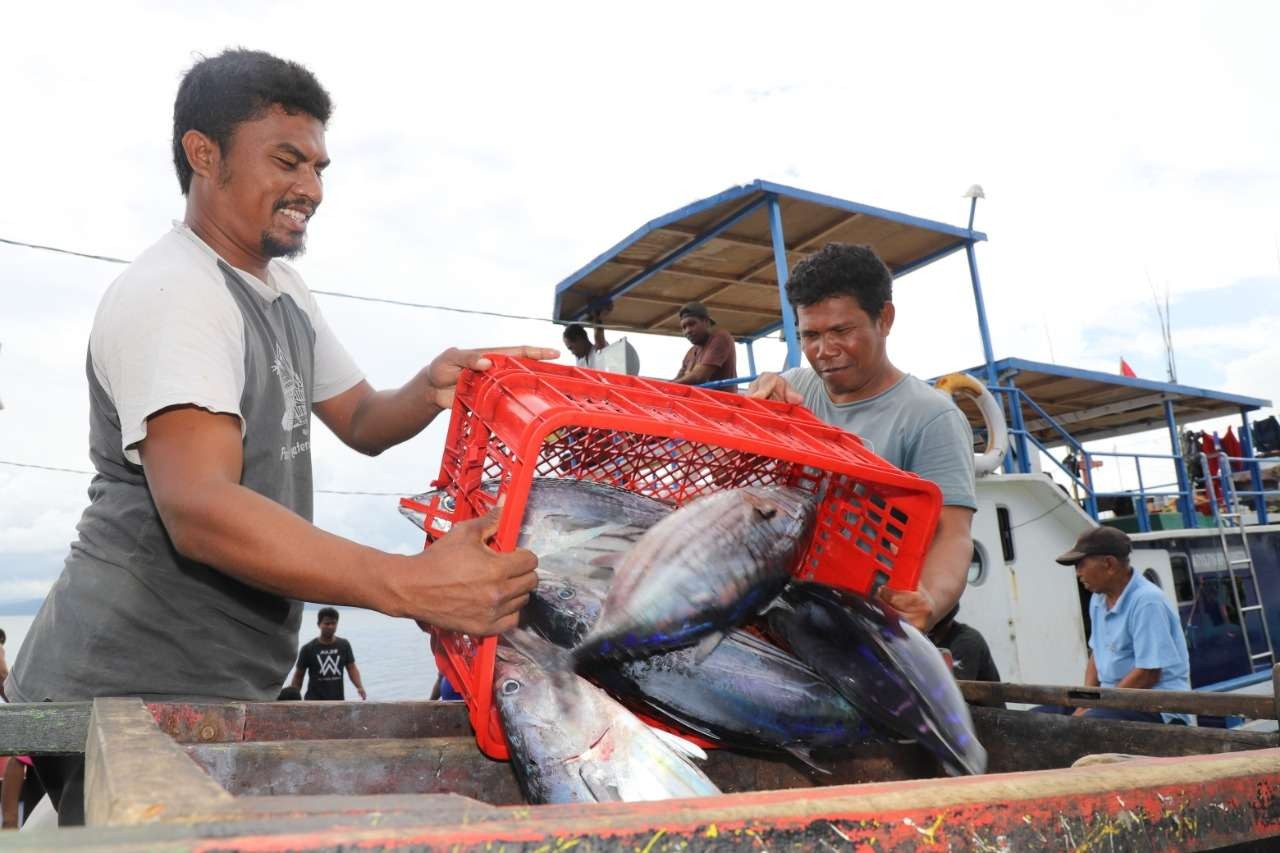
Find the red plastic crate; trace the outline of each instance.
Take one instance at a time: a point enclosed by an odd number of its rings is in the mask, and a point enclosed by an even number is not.
[[[678,504],[717,490],[760,484],[784,484],[803,488],[821,496],[812,541],[792,572],[799,578],[866,593],[882,583],[897,589],[914,589],[937,522],[942,500],[937,485],[892,466],[866,449],[854,435],[824,423],[801,406],[755,400],[736,394],[491,354],[492,368],[484,372],[464,372],[458,384],[439,477],[432,485],[452,497],[453,508],[416,505],[427,512],[428,545],[434,538],[432,521],[460,521],[483,515],[497,498],[479,488],[485,480],[500,480],[498,496],[506,500],[493,546],[504,551],[514,547],[533,477],[562,477],[603,482]],[[506,759],[507,749],[492,692],[496,640],[434,630],[432,644],[439,668],[465,699],[480,748],[492,758]]]

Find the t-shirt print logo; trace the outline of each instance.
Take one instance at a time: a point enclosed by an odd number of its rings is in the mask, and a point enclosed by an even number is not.
[[[286,354],[277,342],[275,348],[275,356],[271,367],[272,371],[279,379],[284,400],[284,411],[281,422],[283,432],[288,432],[307,423],[307,410],[305,389],[301,378],[293,369]]]
[[[319,676],[340,676],[340,656],[337,654],[322,654],[318,656],[319,672]]]

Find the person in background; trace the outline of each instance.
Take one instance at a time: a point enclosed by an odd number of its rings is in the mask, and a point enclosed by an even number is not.
[[[593,326],[593,341],[588,335],[584,327],[577,323],[566,326],[562,336],[565,347],[575,356],[577,366],[600,370],[597,360],[600,353],[609,345],[600,322],[604,315],[608,313],[610,306],[591,312],[589,318]]]
[[[9,672],[5,654],[5,644],[7,637],[3,629],[0,629],[0,700],[8,701],[8,697],[5,693],[4,684]]]
[[[968,422],[950,398],[896,367],[888,358],[886,344],[896,318],[892,295],[893,274],[869,246],[831,243],[794,267],[786,285],[787,298],[795,310],[800,344],[810,367],[798,367],[782,373],[762,373],[747,390],[754,397],[804,405],[823,421],[854,433],[875,453],[892,464],[933,482],[941,489],[943,505],[934,537],[926,554],[917,592],[883,588],[880,597],[920,630],[927,631],[959,602],[972,558],[971,522],[976,508],[973,438]]]
[[[307,689],[304,698],[308,700],[327,700],[340,701],[345,699],[343,671],[348,673],[362,700],[367,698],[350,643],[346,639],[335,636],[340,615],[334,607],[322,607],[318,613],[319,636],[306,643],[300,650],[296,667],[290,686],[299,691],[303,684],[303,674],[307,673]]]
[[[942,617],[926,635],[940,649],[949,652],[953,676],[958,680],[999,682],[1001,678],[985,638],[978,630],[957,620],[960,605],[956,605],[952,610]],[[989,701],[973,703],[986,706],[1004,708],[1004,702]]]
[[[692,345],[684,357],[680,371],[673,381],[680,384],[698,385],[708,382],[735,378],[737,374],[736,367],[736,350],[733,338],[726,330],[714,328],[716,322],[711,317],[707,308],[701,302],[689,302],[679,310],[680,325],[684,335]]]
[[[1125,532],[1103,525],[1083,532],[1072,549],[1055,558],[1058,564],[1074,566],[1079,581],[1092,595],[1089,606],[1091,622],[1089,641],[1090,654],[1084,677],[1084,686],[1190,691],[1189,658],[1179,619],[1164,593],[1130,566],[1131,541]],[[1073,715],[1100,718],[1192,724],[1189,714],[1165,714],[1104,708],[1079,708]]]

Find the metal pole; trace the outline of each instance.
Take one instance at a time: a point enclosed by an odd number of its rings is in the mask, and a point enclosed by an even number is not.
[[[784,336],[787,346],[785,366],[788,369],[800,366],[800,352],[796,329],[794,312],[786,294],[786,284],[788,277],[788,268],[785,241],[780,206],[776,196],[770,195],[768,205],[773,250],[778,282],[779,296]]]
[[[1021,400],[1022,392],[1017,389],[1014,376],[1010,375],[1007,379],[1008,385],[1013,391],[1009,395],[1011,420],[1018,435],[1016,435],[1019,473],[1031,473],[1031,461],[1029,455],[1030,451],[1025,432],[1026,428],[1022,410]]]
[[[1251,460],[1249,464],[1251,475],[1252,490],[1256,493],[1254,497],[1254,504],[1258,524],[1267,524],[1266,496],[1262,494],[1262,481],[1260,475],[1260,469],[1255,459],[1250,428],[1248,410],[1241,407],[1242,425],[1240,441],[1244,456]]]
[[[1170,433],[1172,452],[1175,459],[1175,466],[1179,492],[1178,504],[1182,517],[1184,527],[1190,529],[1197,526],[1193,513],[1194,509],[1190,483],[1182,448],[1181,440],[1175,418],[1172,400],[1165,400],[1163,404],[1168,428]]]
[[[757,375],[753,349],[753,340],[748,339],[745,343],[749,370],[749,374],[753,377]]]
[[[965,245],[977,313],[980,333],[982,341],[987,372],[987,380],[990,385],[997,385],[997,380],[993,352],[985,308],[977,266],[974,243],[971,239]]]
[[[1135,507],[1139,532],[1150,532],[1151,528],[1146,503],[1145,489],[1141,469],[1141,460],[1136,454],[1134,457],[1138,484],[1138,501]]]
[[[1099,513],[1098,503],[1092,480],[1092,456],[1081,447],[1081,454],[1083,469],[1083,480],[1086,491],[1086,510],[1093,520],[1097,522]]]

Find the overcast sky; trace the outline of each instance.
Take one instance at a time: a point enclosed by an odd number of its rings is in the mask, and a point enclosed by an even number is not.
[[[962,225],[968,210],[961,193],[975,181],[987,189],[975,224],[991,237],[978,251],[996,353],[1115,372],[1122,356],[1144,377],[1163,379],[1163,358],[1149,281],[1171,293],[1179,375],[1188,384],[1280,399],[1280,225],[1279,7],[1271,3],[886,4],[722,3],[355,4],[228,2],[180,13],[161,3],[19,4],[7,9],[0,78],[5,81],[0,146],[0,236],[129,259],[163,234],[184,209],[170,161],[171,106],[178,80],[196,56],[239,45],[272,51],[310,66],[334,97],[325,202],[310,227],[310,249],[298,266],[313,288],[547,317],[555,284],[645,221],[696,199],[758,177]],[[120,267],[0,244],[0,460],[87,469],[86,341],[97,301]],[[555,326],[321,298],[328,320],[377,386],[398,385],[447,345],[559,344]],[[39,597],[56,574],[85,501],[86,476],[0,467],[0,601]],[[925,378],[981,362],[964,257],[955,256],[900,281],[891,354],[898,365]],[[409,493],[424,489],[439,469],[443,418],[420,437],[371,461],[319,433],[313,450],[317,488]],[[421,537],[396,514],[394,497],[317,496],[318,524],[388,551],[412,551]],[[678,339],[638,338],[645,374],[671,377],[685,348]],[[759,349],[761,367],[777,366],[781,348]]]

